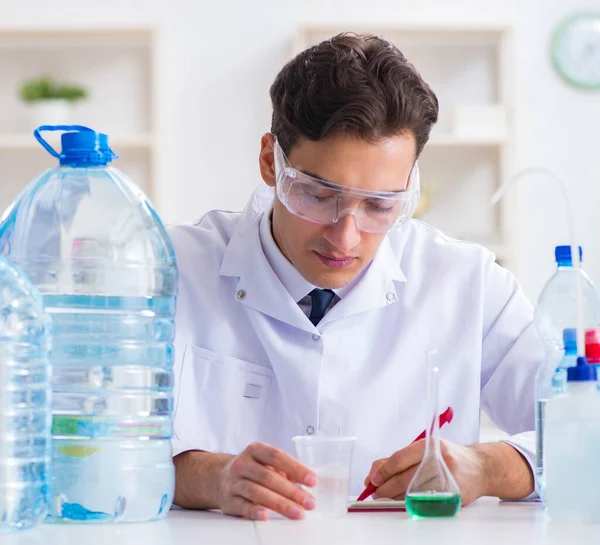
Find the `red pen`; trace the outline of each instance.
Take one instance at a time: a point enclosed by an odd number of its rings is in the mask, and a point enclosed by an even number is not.
[[[439,419],[439,423],[440,429],[444,424],[452,422],[453,417],[454,413],[452,408],[448,407],[444,412],[440,414]],[[376,491],[376,487],[370,482],[367,486],[357,499],[357,501],[363,501],[372,495]],[[414,439],[413,443],[425,438],[426,434],[426,430],[424,430],[418,437]]]

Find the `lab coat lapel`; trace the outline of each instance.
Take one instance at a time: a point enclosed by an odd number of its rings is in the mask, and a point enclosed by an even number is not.
[[[264,209],[259,209],[251,202],[243,212],[228,244],[225,251],[219,274],[223,276],[235,277],[239,278],[236,289],[232,296],[237,298],[239,303],[288,324],[312,333],[317,331],[285,288],[269,264],[262,249],[259,232],[259,225]]]
[[[363,276],[358,282],[325,316],[318,326],[321,330],[330,322],[393,304],[398,301],[397,282],[405,282],[406,278],[399,264],[399,256],[396,256],[388,237],[385,237],[376,255]]]

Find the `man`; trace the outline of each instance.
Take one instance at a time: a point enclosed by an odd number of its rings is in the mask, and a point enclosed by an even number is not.
[[[393,45],[377,37],[341,35],[302,52],[282,69],[270,90],[273,107],[271,132],[262,136],[258,167],[266,188],[257,192],[242,214],[212,211],[194,225],[171,228],[180,270],[176,341],[174,447],[176,474],[175,504],[192,509],[219,508],[226,513],[254,519],[267,519],[270,509],[296,520],[315,505],[309,491],[317,477],[293,458],[292,435],[357,435],[350,490],[356,496],[369,481],[379,487],[374,497],[401,498],[423,455],[423,441],[410,444],[426,425],[426,350],[437,349],[437,364],[440,369],[440,408],[453,407],[454,421],[442,429],[442,452],[460,487],[465,505],[484,494],[517,500],[533,493],[531,434],[492,444],[478,444],[480,406],[510,435],[534,429],[533,382],[544,351],[532,325],[532,309],[512,275],[495,263],[493,255],[481,246],[449,239],[428,225],[409,219],[418,198],[419,177],[416,162],[438,117],[438,99],[409,62]]]

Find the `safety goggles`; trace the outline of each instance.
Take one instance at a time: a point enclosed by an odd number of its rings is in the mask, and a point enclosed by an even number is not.
[[[406,190],[395,192],[382,192],[350,188],[310,176],[292,167],[275,138],[274,152],[275,158],[276,190],[279,200],[289,212],[305,220],[324,225],[335,223],[347,215],[352,215],[359,230],[367,232],[386,232],[398,226],[411,217],[419,197],[419,174],[416,162],[411,171]]]

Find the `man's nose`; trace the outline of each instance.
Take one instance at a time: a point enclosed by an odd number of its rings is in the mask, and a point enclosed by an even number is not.
[[[354,216],[352,213],[347,213],[336,222],[327,226],[324,231],[324,238],[338,250],[343,253],[346,253],[358,246],[361,240],[361,234]]]

